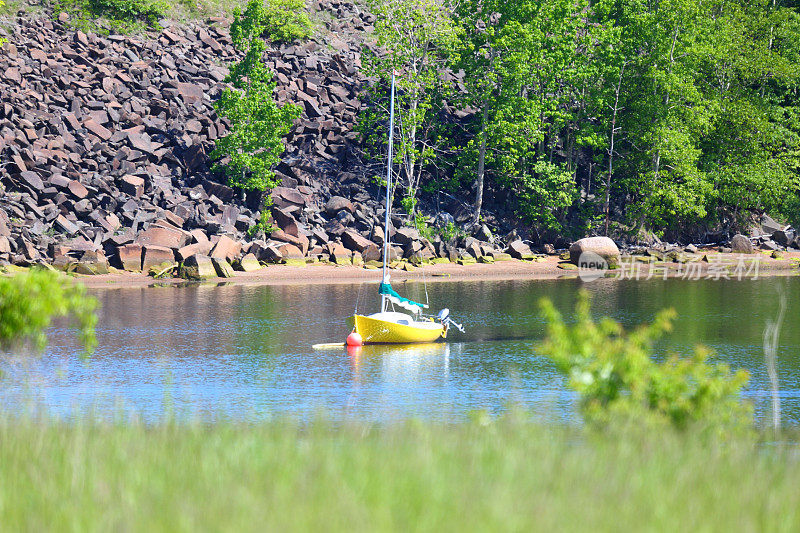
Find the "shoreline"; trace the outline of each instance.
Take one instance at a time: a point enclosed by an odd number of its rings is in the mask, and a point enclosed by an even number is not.
[[[304,266],[284,265],[270,265],[254,272],[236,272],[232,278],[213,277],[203,281],[190,281],[180,278],[155,279],[143,273],[117,272],[93,276],[74,274],[74,279],[90,289],[105,288],[138,288],[152,286],[183,286],[187,284],[286,285],[356,284],[379,282],[382,270],[359,267],[316,263]],[[392,282],[536,281],[567,279],[578,279],[578,271],[573,267],[561,268],[564,262],[556,256],[549,256],[538,262],[516,260],[462,265],[454,263],[429,264],[417,267],[412,272],[393,268],[390,272]],[[655,278],[696,280],[701,279],[736,279],[735,262],[741,257],[759,262],[757,271],[739,277],[768,277],[800,275],[800,252],[789,252],[781,259],[772,259],[764,254],[753,254],[749,256],[738,256],[734,254],[709,254],[709,262],[695,261],[688,263],[669,262],[654,264],[632,262],[621,269],[606,271],[605,278],[646,280]],[[718,268],[721,263],[727,266],[727,275]]]

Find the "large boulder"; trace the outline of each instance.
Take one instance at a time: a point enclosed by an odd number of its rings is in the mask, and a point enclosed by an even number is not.
[[[755,252],[754,246],[749,238],[741,234],[737,234],[732,238],[730,242],[730,246],[732,253],[751,254]]]
[[[212,278],[216,276],[216,271],[211,258],[204,255],[196,254],[187,258],[182,264],[180,268],[180,277],[187,279],[199,280]]]
[[[764,214],[761,219],[760,224],[762,233],[767,234],[771,234],[779,230],[783,229],[782,226],[769,216]]]
[[[94,275],[107,274],[109,271],[109,263],[102,251],[87,251],[82,254],[80,262],[77,265],[75,271],[77,273],[87,275]]]
[[[255,255],[252,253],[248,253],[241,258],[241,260],[237,261],[234,265],[235,269],[245,272],[251,272],[256,271],[261,269],[262,267]]]
[[[151,245],[146,245],[144,248],[144,252],[142,262],[142,271],[147,272],[150,268],[173,262],[174,260],[174,254],[172,249],[166,247]]]
[[[124,270],[134,272],[140,272],[142,269],[142,255],[143,249],[142,245],[134,243],[135,244],[128,244],[118,247],[117,251],[119,262]]]
[[[421,238],[419,231],[415,228],[406,227],[402,227],[396,231],[392,238],[394,242],[403,246],[411,243],[415,241],[419,241]]]
[[[324,207],[325,212],[329,215],[337,215],[340,211],[345,210],[351,214],[354,210],[353,204],[346,198],[339,196],[332,196],[326,203]]]
[[[184,246],[176,251],[176,256],[179,261],[185,261],[189,257],[197,254],[207,256],[210,252],[212,247],[211,242],[207,241],[205,242],[198,242]]]
[[[234,276],[234,271],[230,264],[225,258],[210,257],[214,268],[219,277],[224,278],[230,278]]]
[[[789,246],[794,240],[795,236],[793,231],[789,230],[777,230],[772,235],[772,240],[778,244],[782,246]]]
[[[511,257],[522,260],[528,260],[533,258],[534,256],[529,246],[530,245],[525,244],[520,238],[511,242],[507,247],[506,252],[511,255]]]
[[[223,259],[230,261],[234,259],[241,251],[241,243],[223,235],[219,239],[212,249],[210,255],[212,258]]]
[[[339,243],[329,243],[326,247],[332,261],[338,265],[348,265],[352,264],[352,252]]]
[[[277,225],[282,231],[291,236],[295,237],[299,237],[299,228],[296,219],[287,211],[273,206],[272,212],[272,216]]]
[[[356,231],[352,229],[347,229],[342,235],[342,244],[350,250],[362,253],[367,249],[371,247],[376,247],[375,244],[361,235]]]
[[[149,245],[163,247],[178,250],[187,244],[189,235],[181,230],[157,226],[152,226],[139,234],[136,239],[137,243],[145,247]]]
[[[618,264],[620,260],[620,252],[613,240],[607,237],[600,236],[596,237],[590,237],[581,239],[573,243],[569,249],[570,262],[577,265],[582,254],[591,252],[598,255],[608,262]]]

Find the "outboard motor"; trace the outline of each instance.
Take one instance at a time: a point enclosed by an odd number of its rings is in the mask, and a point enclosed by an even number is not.
[[[465,331],[462,325],[455,322],[450,318],[450,313],[448,308],[444,308],[437,313],[437,318],[446,328],[452,325],[454,327],[458,330],[463,333]]]

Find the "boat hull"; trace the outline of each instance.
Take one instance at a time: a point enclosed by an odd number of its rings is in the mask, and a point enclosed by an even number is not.
[[[395,322],[373,318],[366,316],[356,315],[348,319],[348,325],[361,336],[365,344],[396,344],[429,343],[443,338],[447,335],[444,326],[435,322],[410,324],[399,324]]]

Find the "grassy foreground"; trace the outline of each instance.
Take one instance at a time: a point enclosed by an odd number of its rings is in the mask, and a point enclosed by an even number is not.
[[[64,423],[8,418],[0,420],[0,521],[5,531],[57,531],[338,530],[352,531],[417,530],[456,531],[465,530],[729,530],[796,531],[800,525],[800,447],[759,445],[749,439],[713,443],[696,435],[645,437],[603,436],[510,419],[449,425],[410,422],[394,426],[338,425],[322,422],[300,425],[289,422],[139,425],[80,422]]]

